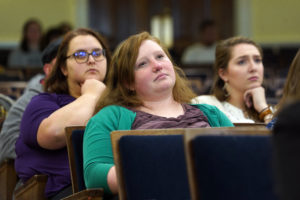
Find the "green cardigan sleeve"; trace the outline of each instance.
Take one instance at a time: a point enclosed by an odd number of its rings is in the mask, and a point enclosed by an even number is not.
[[[190,105],[198,107],[207,117],[208,119],[208,121],[211,127],[233,127],[234,125],[232,123],[223,112],[222,112],[215,106],[210,105],[206,104],[192,104]]]
[[[111,132],[115,130],[130,130],[133,122],[136,116],[135,113],[123,107],[117,106],[109,106],[104,108],[100,111],[94,116],[90,119],[86,127],[83,142],[83,155],[84,175],[85,183],[87,188],[104,188],[105,193],[111,193],[111,192],[107,184],[107,174],[109,170],[114,164],[110,135]],[[210,125],[213,127],[228,126],[233,126],[229,119],[218,109],[214,106],[203,104],[196,104],[192,106],[198,107],[207,117]]]
[[[131,111],[123,107],[117,106],[109,106],[104,108],[89,120],[85,130],[83,141],[83,157],[84,177],[85,183],[87,188],[103,188],[106,194],[111,192],[107,184],[107,174],[109,170],[114,164],[111,141],[110,135],[111,131],[118,130],[129,130],[134,120],[136,115]]]

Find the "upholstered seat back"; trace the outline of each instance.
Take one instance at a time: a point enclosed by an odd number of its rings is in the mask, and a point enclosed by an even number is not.
[[[86,189],[84,182],[83,169],[83,150],[82,152],[83,139],[84,129],[80,130],[73,130],[73,134],[71,135],[71,139],[73,147],[74,153],[75,166],[76,170],[77,178],[78,191],[81,191]]]
[[[196,183],[199,196],[199,199],[220,200],[233,200],[237,199],[248,200],[274,200],[276,198],[273,186],[272,151],[271,147],[270,136],[248,135],[223,135],[207,136],[196,136],[191,142],[196,175]]]
[[[119,142],[121,166],[123,172],[126,191],[126,198],[131,200],[138,199],[138,200],[143,199],[164,199],[181,200],[190,199],[186,165],[183,142],[183,135],[167,135],[151,136],[122,136]]]

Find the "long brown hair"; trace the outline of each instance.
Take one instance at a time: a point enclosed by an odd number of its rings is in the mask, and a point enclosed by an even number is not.
[[[120,44],[115,51],[112,57],[110,68],[108,75],[107,87],[100,99],[96,108],[96,112],[102,108],[109,105],[118,105],[128,107],[135,107],[143,105],[143,102],[140,100],[135,92],[129,89],[128,85],[134,85],[135,80],[134,73],[134,68],[140,47],[142,42],[146,40],[151,40],[157,43],[161,47],[173,64],[176,78],[176,81],[173,90],[173,96],[175,100],[181,103],[188,103],[196,96],[192,90],[188,86],[186,78],[183,71],[179,67],[175,66],[173,61],[166,47],[161,44],[160,40],[155,37],[151,36],[148,32],[144,32],[131,36]]]
[[[228,68],[228,64],[230,60],[232,57],[232,51],[235,46],[239,44],[250,44],[256,47],[260,53],[261,57],[263,57],[263,55],[262,48],[256,43],[252,40],[248,38],[241,36],[235,36],[222,41],[221,42],[217,44],[216,49],[215,55],[214,72],[214,77],[212,90],[212,94],[220,101],[226,101],[228,97],[228,93],[224,87],[225,83],[223,79],[219,76],[219,71],[220,69],[227,70]],[[259,121],[258,114],[255,110],[254,108],[250,108],[250,109],[246,107],[246,111],[250,117],[256,120],[257,121]]]
[[[111,59],[111,54],[105,39],[98,33],[90,29],[84,28],[79,28],[79,29],[68,32],[64,37],[64,38],[59,48],[57,55],[57,59],[55,64],[49,76],[46,78],[44,86],[44,90],[47,92],[62,94],[69,94],[69,89],[67,81],[67,77],[63,74],[61,69],[66,67],[66,58],[69,47],[71,40],[77,36],[82,35],[90,35],[94,37],[99,41],[106,53],[105,55],[107,60],[107,71],[109,71],[109,66]],[[106,82],[106,77],[108,76],[105,76],[104,83]]]
[[[278,112],[285,106],[288,104],[292,103],[293,101],[300,100],[300,83],[299,79],[300,73],[300,51],[299,49],[291,64],[289,70],[284,87],[283,92],[283,94],[277,106],[278,110]]]
[[[39,27],[40,35],[40,41],[42,37],[42,26],[39,20],[32,18],[25,22],[24,26],[23,24],[22,37],[20,45],[21,50],[25,51],[23,52],[27,52],[29,51],[28,30],[29,29],[32,24],[33,26],[33,24],[38,26]]]

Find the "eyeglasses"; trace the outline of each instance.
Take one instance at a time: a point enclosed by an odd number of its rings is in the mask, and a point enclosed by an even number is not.
[[[81,50],[76,52],[71,55],[66,57],[66,59],[71,58],[69,57],[74,57],[76,62],[80,64],[88,62],[89,56],[92,55],[95,61],[102,61],[100,60],[104,59],[105,55],[105,50],[103,49],[97,49],[99,50],[94,50],[90,53],[86,52],[88,51]]]

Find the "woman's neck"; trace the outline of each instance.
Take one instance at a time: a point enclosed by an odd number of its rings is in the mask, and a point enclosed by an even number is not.
[[[244,111],[246,107],[245,106],[243,94],[239,93],[241,92],[236,92],[232,91],[231,90],[230,95],[226,101],[231,104],[240,109]]]
[[[165,117],[177,117],[185,113],[184,112],[182,105],[174,100],[173,97],[171,97],[166,99],[155,101],[143,101],[143,103],[144,105],[137,108],[136,109],[150,114]]]
[[[72,97],[77,98],[80,96],[81,96],[81,87],[75,83],[76,84],[72,83],[74,84],[70,84],[70,82],[68,82],[69,92],[70,96],[74,96]]]

